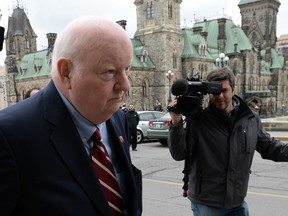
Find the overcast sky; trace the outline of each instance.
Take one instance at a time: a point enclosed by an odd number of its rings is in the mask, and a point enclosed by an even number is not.
[[[78,16],[94,14],[100,16],[108,17],[113,20],[127,20],[127,24],[126,29],[132,39],[136,29],[136,7],[133,2],[135,0],[82,0],[78,1],[64,0],[18,0],[19,4],[24,8],[34,31],[38,35],[37,42],[37,49],[40,50],[47,47],[46,33],[58,33],[71,21]],[[195,19],[212,18],[220,17],[224,14],[231,17],[235,24],[241,24],[240,12],[238,6],[239,0],[183,0],[181,6],[181,22],[182,26],[192,26]],[[278,17],[277,34],[278,38],[282,34],[288,34],[287,22],[288,18],[288,0],[280,0],[281,4],[279,10]],[[7,29],[9,15],[10,17],[13,11],[13,6],[17,5],[17,1],[13,0],[0,0],[0,6],[2,17],[0,21],[0,25]],[[4,48],[0,53],[0,65],[4,65],[5,56],[6,54]]]

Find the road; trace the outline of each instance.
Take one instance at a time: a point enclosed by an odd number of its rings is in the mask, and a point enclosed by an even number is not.
[[[173,160],[170,155],[168,147],[163,146],[157,142],[147,142],[138,144],[137,151],[131,151],[131,155],[133,162],[138,168],[142,170],[143,176],[143,216],[191,216],[190,203],[188,199],[182,196],[182,179],[183,161],[178,162]],[[252,171],[249,185],[248,194],[246,200],[249,206],[250,212],[250,216],[288,216],[288,163],[281,162],[277,163],[270,161],[261,159],[259,154],[255,153],[254,161],[251,169]]]

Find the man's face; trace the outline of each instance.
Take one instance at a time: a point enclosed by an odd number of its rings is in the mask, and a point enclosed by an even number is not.
[[[118,110],[124,98],[130,87],[128,76],[132,55],[132,46],[126,42],[115,45],[111,44],[103,45],[101,52],[97,51],[92,51],[83,58],[82,58],[81,62],[72,63],[71,84],[71,88],[69,92],[69,99],[74,106],[83,116],[95,124],[103,122],[110,118],[112,114]]]
[[[223,83],[222,84],[222,90],[221,94],[217,95],[209,94],[210,102],[218,109],[223,111],[227,113],[231,112],[233,108],[232,98],[234,94],[234,91],[230,85],[229,81],[228,80],[224,80],[219,82]]]
[[[134,111],[134,105],[129,105],[128,109],[130,110],[128,111]]]

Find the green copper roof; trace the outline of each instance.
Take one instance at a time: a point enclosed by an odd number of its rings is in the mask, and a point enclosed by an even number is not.
[[[16,79],[24,79],[45,76],[50,75],[49,56],[48,49],[44,49],[46,50],[43,50],[27,54],[23,57],[18,68],[18,73],[16,77]],[[135,68],[139,68],[154,69],[155,67],[147,51],[145,51],[144,47],[139,40],[136,40],[132,39],[131,41],[133,45],[134,50],[133,55],[132,64],[131,66]],[[142,62],[140,58],[144,56],[142,59]]]
[[[284,64],[285,63],[284,58],[283,56],[278,54],[275,49],[271,49],[271,55],[272,61],[271,59],[271,64],[268,62],[264,61],[266,53],[266,50],[262,49],[264,50],[261,50],[260,54],[262,59],[261,63],[262,65],[262,61],[264,66],[264,63],[268,65],[272,69],[279,69],[283,68]]]
[[[135,39],[131,39],[131,40],[133,47],[134,50],[133,55],[132,62],[131,66],[134,68],[139,68],[154,69],[155,67],[155,66],[152,61],[150,57],[148,52],[145,49],[143,45],[140,41]]]
[[[240,0],[239,4],[237,5],[250,4],[248,3],[260,2],[264,0]],[[273,0],[276,2],[280,3],[280,1],[278,0]]]
[[[32,53],[26,54],[22,59],[18,68],[18,73],[16,77],[16,79],[23,79],[37,77],[50,75],[50,70],[48,54],[48,50],[46,49],[44,50],[39,51]]]
[[[199,57],[197,46],[201,43],[205,42],[207,43],[207,53],[205,54],[206,58],[212,59],[216,59],[219,54],[218,39],[218,19],[212,20],[206,20],[202,22],[195,23],[192,29],[183,29],[184,35],[184,50],[181,57]],[[234,44],[237,43],[237,52],[244,50],[252,50],[252,45],[250,41],[246,35],[240,27],[235,25],[232,20],[226,19],[225,29],[226,39],[225,53],[234,53]],[[198,28],[202,28],[202,32],[206,32],[208,33],[206,41],[200,34],[199,32],[193,32],[193,28]]]
[[[206,44],[205,38],[200,35],[201,34],[194,33],[189,29],[185,29],[183,30],[184,36],[184,48],[182,53],[182,57],[185,58],[194,57],[198,58],[213,59],[213,58],[207,50],[207,48],[205,54],[206,55],[200,55],[198,51],[198,46],[202,44]]]

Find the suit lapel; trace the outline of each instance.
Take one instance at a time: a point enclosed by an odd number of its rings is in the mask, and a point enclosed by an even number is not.
[[[110,210],[103,193],[98,179],[96,176],[90,161],[89,157],[86,152],[83,144],[79,136],[78,132],[70,115],[58,93],[55,87],[52,82],[48,87],[47,95],[45,99],[45,104],[44,108],[45,118],[49,121],[54,125],[54,130],[51,136],[51,142],[54,146],[59,155],[63,160],[67,167],[95,206],[105,216],[110,214]]]

